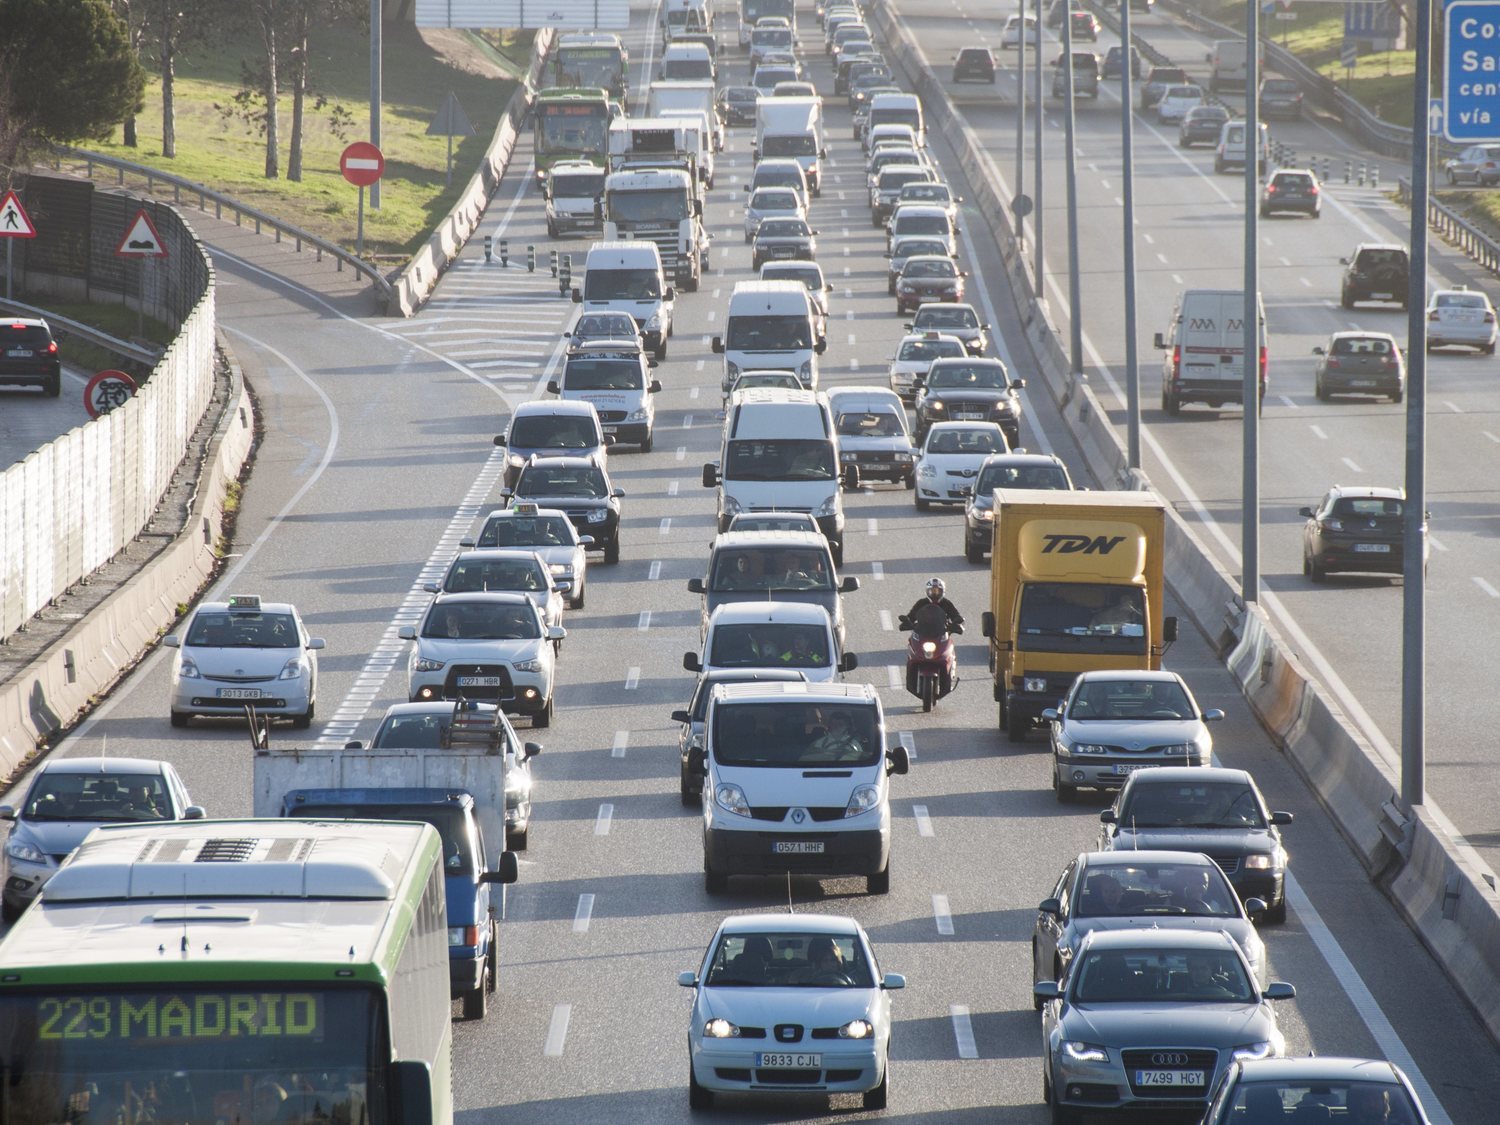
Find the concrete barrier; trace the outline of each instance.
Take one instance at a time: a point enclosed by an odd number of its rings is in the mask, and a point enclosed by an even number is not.
[[[20,675],[0,686],[0,778],[13,773],[50,735],[67,727],[130,669],[179,616],[178,606],[190,603],[218,568],[217,540],[222,525],[228,484],[238,478],[254,441],[253,405],[237,366],[231,363],[233,381],[230,396],[204,457],[201,482],[182,532],[138,573],[47,650]],[[220,352],[229,354],[221,337]]]

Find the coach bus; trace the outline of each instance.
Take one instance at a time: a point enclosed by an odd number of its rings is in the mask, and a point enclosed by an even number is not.
[[[432,826],[412,823],[245,820],[107,826],[94,830],[0,943],[0,1125],[33,1125],[44,1122],[359,1122],[365,1125],[431,1125],[452,1122],[451,1014],[442,845]]]
[[[543,180],[553,164],[566,160],[584,160],[601,166],[606,166],[609,126],[615,111],[604,88],[549,88],[538,93],[533,104],[534,122],[534,158],[537,178]]]

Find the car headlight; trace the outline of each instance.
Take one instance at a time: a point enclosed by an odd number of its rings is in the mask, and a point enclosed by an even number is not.
[[[10,839],[5,848],[6,853],[10,858],[35,864],[46,865],[49,861],[47,856],[38,848],[23,840]]]
[[[724,495],[722,499],[722,510],[725,517],[732,517],[743,511],[743,505],[731,495]]]
[[[200,678],[201,674],[194,660],[185,656],[181,661],[178,672],[179,678]]]
[[[870,1038],[873,1034],[874,1028],[870,1021],[858,1018],[850,1021],[838,1029],[838,1033],[841,1038],[854,1039],[863,1039]]]
[[[878,788],[873,785],[859,785],[852,791],[845,813],[845,818],[859,815],[878,807],[880,796]]]
[[[1069,752],[1080,755],[1104,755],[1110,753],[1110,747],[1099,744],[1077,743],[1068,748],[1065,744],[1062,748],[1065,753]]]
[[[413,671],[418,672],[433,672],[441,670],[445,665],[444,661],[436,660],[424,657],[418,657],[411,665]]]
[[[732,383],[741,373],[740,367],[735,363],[726,361],[725,367],[726,373],[726,380]]]
[[[646,321],[644,325],[645,330],[649,332],[659,331],[662,327],[662,317],[658,312],[650,316]]]
[[[447,928],[449,946],[477,945],[477,927],[456,926]]]
[[[1003,399],[995,403],[993,409],[993,413],[997,415],[1005,415],[1017,413],[1018,405],[1014,400],[1008,399]]]
[[[307,670],[300,655],[287,661],[277,678],[284,681],[301,678]]]
[[[935,466],[929,463],[923,462],[918,469],[918,475],[923,478],[931,478],[936,476]]]
[[[815,519],[832,517],[837,514],[839,502],[838,494],[836,493],[830,496],[813,510],[811,514]]]
[[[513,662],[513,666],[518,672],[539,673],[542,669],[542,661],[538,659],[532,659]]]
[[[525,466],[525,459],[519,455],[515,454],[511,454],[508,458],[509,464],[513,467],[520,468]]]
[[[703,1037],[720,1039],[724,1038],[739,1037],[741,1033],[740,1028],[726,1019],[716,1017],[708,1020],[704,1026]]]
[[[571,567],[565,564],[554,563],[549,565],[549,570],[551,574],[559,576],[568,576],[571,572]]]
[[[1273,856],[1269,854],[1256,854],[1244,857],[1243,866],[1248,870],[1271,870],[1275,865]]]
[[[810,382],[813,376],[812,360],[808,360],[799,365],[797,372],[798,378],[805,383]]]
[[[1023,691],[1030,693],[1041,693],[1047,691],[1047,683],[1045,678],[1041,677],[1025,677],[1023,681]]]
[[[1198,755],[1198,746],[1193,743],[1179,743],[1175,744],[1165,744],[1159,747],[1160,751],[1166,756],[1177,756],[1190,757]]]
[[[639,408],[627,414],[625,422],[641,422],[646,420],[648,415],[645,408]]]
[[[507,798],[521,798],[527,796],[530,792],[532,785],[530,778],[522,775],[517,769],[508,773],[504,788],[504,792]]]
[[[973,511],[974,516],[978,519],[985,522],[992,522],[994,519],[994,513],[993,508],[981,508],[975,507]]]
[[[723,783],[714,788],[715,803],[728,812],[741,816],[747,817],[751,816],[751,810],[746,795],[739,786],[731,783]]]
[[[586,522],[593,524],[603,523],[608,519],[609,513],[607,508],[598,508],[588,511],[586,518]]]
[[[934,412],[939,412],[945,410],[945,403],[941,400],[933,399],[931,400],[924,400],[923,405],[924,409]]]
[[[1274,1046],[1269,1040],[1235,1047],[1232,1053],[1232,1057],[1235,1061],[1250,1060],[1261,1060],[1271,1057],[1274,1052]]]
[[[1109,1052],[1104,1046],[1080,1041],[1063,1041],[1062,1046],[1063,1052],[1072,1060],[1083,1062],[1105,1063],[1109,1062]]]

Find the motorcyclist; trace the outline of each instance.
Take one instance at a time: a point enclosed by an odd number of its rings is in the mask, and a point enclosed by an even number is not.
[[[907,621],[915,624],[918,614],[928,605],[936,605],[941,608],[945,616],[947,631],[951,633],[961,633],[964,619],[952,602],[945,597],[945,585],[939,577],[933,577],[927,582],[925,597],[917,601],[905,615]]]

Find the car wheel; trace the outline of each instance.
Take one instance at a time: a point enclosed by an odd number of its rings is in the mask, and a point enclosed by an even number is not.
[[[966,538],[964,552],[966,560],[969,564],[982,564],[984,560],[984,551],[982,547],[971,543]]]
[[[888,295],[894,296],[895,292],[895,281],[892,279],[888,279]]]
[[[889,858],[884,868],[879,872],[867,876],[867,893],[873,895],[884,895],[889,893],[890,887],[890,863]]]
[[[611,540],[604,546],[603,557],[603,561],[609,565],[613,565],[618,564],[620,557],[620,543],[617,531],[616,537]]]
[[[555,223],[550,217],[547,221],[547,228],[548,236],[552,238],[557,238],[557,228]]]
[[[44,397],[57,398],[60,396],[61,388],[61,377],[60,372],[51,376],[43,386],[43,391]]]
[[[842,566],[844,563],[844,545],[841,539],[830,544],[831,555],[836,566]]]
[[[701,802],[701,779],[695,789],[690,775],[684,775],[680,780],[680,795],[682,806],[690,807]]]
[[[496,924],[492,919],[490,923],[490,939],[487,956],[488,977],[487,986],[490,993],[496,992],[498,985],[498,930]]]
[[[704,1110],[711,1109],[714,1104],[714,1092],[702,1086],[697,1082],[690,1056],[689,1061],[689,1104],[691,1109],[698,1110]]]
[[[1179,416],[1181,408],[1181,400],[1176,396],[1164,391],[1162,398],[1162,405],[1165,412],[1170,416]]]
[[[16,906],[8,902],[0,903],[0,919],[7,923],[13,923],[18,920],[24,911],[24,907]]]
[[[175,711],[170,711],[170,723],[173,728],[185,728],[189,726],[191,721],[191,713]]]
[[[1057,803],[1066,804],[1072,804],[1077,794],[1076,788],[1064,785],[1061,780],[1055,763],[1052,773],[1052,785]]]
[[[721,894],[727,891],[727,875],[712,870],[705,852],[704,863],[704,884],[705,892],[710,895]]]
[[[1268,908],[1263,917],[1268,924],[1284,924],[1287,920],[1287,903],[1284,895],[1275,905]]]
[[[1446,175],[1449,186],[1456,186],[1458,182],[1455,173],[1452,169],[1448,169]]]
[[[482,1020],[485,1016],[487,1011],[488,991],[487,984],[490,972],[488,958],[481,973],[481,981],[475,989],[463,993],[463,1015],[466,1020]]]
[[[1056,1101],[1054,1097],[1051,1107],[1050,1125],[1077,1125],[1079,1118],[1075,1110],[1070,1107],[1065,1106]]]
[[[662,343],[653,350],[654,358],[660,362],[665,360],[667,356],[667,346],[664,338]]]
[[[1490,356],[1494,355],[1496,350],[1496,344],[1492,343],[1486,345],[1480,349],[1482,354]]]
[[[532,727],[539,729],[549,727],[553,713],[553,700],[549,698],[544,708],[540,711],[534,714],[532,720]]]
[[[889,1058],[882,1073],[881,1080],[876,1087],[863,1093],[862,1100],[862,1107],[867,1110],[883,1110],[887,1108],[888,1101]]]
[[[750,245],[753,240],[753,236],[747,232],[744,237],[744,241],[746,245]]]
[[[640,445],[640,452],[644,454],[648,454],[652,452],[654,448],[654,431],[648,431],[647,435]]]
[[[1305,568],[1305,572],[1311,579],[1315,583],[1321,583],[1325,581],[1327,574],[1326,567],[1318,563],[1316,559],[1310,555],[1306,557]]]
[[[1006,715],[1006,730],[1008,742],[1019,743],[1023,742],[1030,727],[1029,721],[1023,716],[1011,712]]]
[[[517,851],[523,851],[527,850],[529,829],[507,834],[507,843],[510,850]]]
[[[1315,380],[1315,395],[1318,400],[1325,402],[1329,401],[1330,396],[1321,380]]]
[[[917,511],[927,511],[930,506],[929,502],[919,496],[914,496],[914,504]]]
[[[1398,391],[1389,396],[1390,401],[1397,404],[1402,403],[1405,394],[1402,391]]]
[[[1349,294],[1348,289],[1341,291],[1341,305],[1344,310],[1352,310],[1355,302]]]
[[[586,589],[580,585],[576,597],[569,602],[569,607],[575,609],[581,609],[585,607]]]

